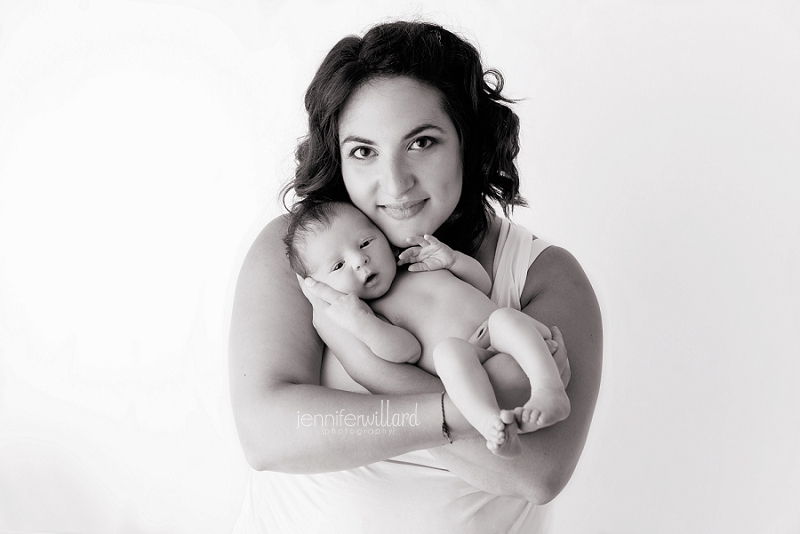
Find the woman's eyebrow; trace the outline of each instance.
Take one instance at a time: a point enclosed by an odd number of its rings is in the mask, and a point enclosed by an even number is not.
[[[414,137],[420,133],[429,129],[433,129],[437,131],[442,134],[445,133],[444,129],[434,124],[427,123],[416,127],[404,136],[404,139],[408,139]]]
[[[353,142],[363,144],[374,145],[375,143],[368,139],[357,136],[351,135],[346,137],[340,141],[340,146],[341,146],[349,142]]]
[[[410,131],[402,138],[405,140],[412,138],[424,131],[431,129],[435,130],[442,134],[445,133],[444,129],[434,124],[427,123],[417,126]],[[370,145],[374,145],[375,142],[366,138],[354,135],[351,135],[344,138],[340,141],[340,147],[348,143],[356,143]]]

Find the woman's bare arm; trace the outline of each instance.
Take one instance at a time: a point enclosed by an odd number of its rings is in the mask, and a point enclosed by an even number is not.
[[[593,289],[577,261],[565,250],[553,246],[542,253],[531,268],[521,300],[524,312],[547,325],[557,325],[569,353],[569,383],[567,390],[573,410],[567,419],[551,427],[520,436],[523,444],[523,454],[512,460],[501,458],[488,451],[482,438],[462,440],[430,451],[453,472],[469,483],[491,493],[522,498],[537,503],[549,502],[563,489],[573,472],[584,446],[599,389],[602,354],[602,330],[600,313]],[[353,378],[373,393],[388,394],[408,391],[411,386],[416,391],[433,391],[441,386],[439,381],[409,385],[395,378],[387,362],[370,364],[366,357],[360,358],[351,351],[346,358],[339,358]],[[486,361],[484,366],[495,389],[500,406],[509,409],[524,404],[530,394],[530,381],[511,356],[500,354]],[[447,420],[461,422],[463,418],[453,405],[446,404]],[[398,370],[408,365],[394,365]]]
[[[285,218],[278,218],[270,223],[257,238],[246,257],[239,276],[234,298],[229,345],[229,367],[232,407],[241,443],[248,461],[254,468],[290,472],[323,472],[355,467],[413,450],[438,446],[446,442],[441,433],[441,410],[439,396],[435,394],[396,395],[391,397],[392,412],[410,412],[417,410],[419,425],[402,427],[390,435],[371,436],[369,440],[351,434],[323,435],[321,426],[305,425],[310,420],[303,415],[320,416],[342,413],[370,415],[379,410],[382,397],[339,391],[320,386],[320,371],[323,346],[313,327],[311,307],[299,288],[295,274],[289,268],[282,240],[285,229]],[[402,376],[410,382],[427,373],[410,365],[403,365]]]

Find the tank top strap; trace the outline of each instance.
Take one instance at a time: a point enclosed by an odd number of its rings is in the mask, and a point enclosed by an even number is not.
[[[507,219],[501,217],[501,224],[493,267],[493,283],[491,298],[498,306],[521,309],[520,300],[527,276],[528,269],[543,250],[551,245],[540,239],[534,239],[531,233],[523,227],[516,225]]]
[[[537,238],[532,241],[531,252],[528,266],[529,268],[542,252],[551,246],[551,244],[542,239]]]

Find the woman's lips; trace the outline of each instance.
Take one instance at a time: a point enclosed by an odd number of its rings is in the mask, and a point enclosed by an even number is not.
[[[379,205],[383,212],[391,218],[397,220],[405,220],[416,216],[424,208],[427,198],[422,200],[410,201],[392,204]]]

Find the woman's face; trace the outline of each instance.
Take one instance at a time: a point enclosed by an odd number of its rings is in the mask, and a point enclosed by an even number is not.
[[[351,201],[375,223],[395,246],[407,248],[406,238],[417,235],[433,234],[452,214],[459,200],[462,188],[462,157],[459,137],[454,125],[442,107],[442,97],[438,91],[408,77],[377,78],[363,85],[351,95],[340,114],[339,137],[343,179]]]

